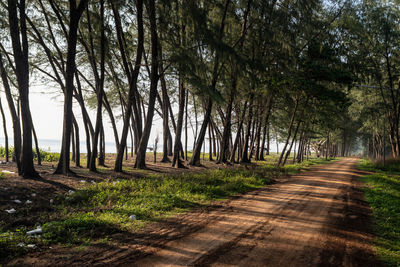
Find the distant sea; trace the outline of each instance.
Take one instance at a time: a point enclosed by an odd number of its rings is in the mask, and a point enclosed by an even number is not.
[[[60,152],[61,148],[61,140],[40,139],[38,140],[39,148],[45,151],[52,152]],[[106,148],[105,146],[106,153],[116,153],[116,150],[115,143],[111,142],[106,142]],[[87,152],[86,147],[86,142],[81,140],[80,145],[80,149],[81,153],[85,153]],[[4,148],[5,142],[5,141],[4,137],[0,137],[0,146]],[[13,146],[13,138],[9,138],[9,146]],[[34,142],[33,144],[33,148],[35,146]]]

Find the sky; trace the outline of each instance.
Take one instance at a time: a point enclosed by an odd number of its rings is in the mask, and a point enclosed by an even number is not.
[[[54,88],[43,85],[32,85],[30,88],[30,107],[33,121],[39,142],[39,147],[45,150],[50,150],[54,152],[59,152],[61,144],[63,117],[63,97],[58,90],[58,88]],[[103,111],[103,117],[105,126],[106,148],[107,153],[115,152],[115,146],[113,132],[107,112]],[[157,134],[159,137],[159,145],[158,151],[162,151],[162,119],[156,114],[153,120],[153,125],[148,146],[152,147]],[[2,84],[0,82],[0,95],[6,117],[9,139],[12,139],[12,122]],[[74,101],[74,113],[78,121],[80,130],[80,138],[83,143],[85,140],[85,134],[80,109],[78,103]],[[188,129],[188,146],[190,150],[193,142],[192,130]],[[0,130],[0,146],[4,146],[4,135],[3,130]],[[88,110],[90,116],[93,124],[95,124],[95,111]],[[117,127],[120,135],[122,130],[122,119],[117,122]],[[271,151],[276,151],[276,144],[271,142]],[[173,107],[173,113],[177,112],[177,108]],[[85,150],[85,146],[81,146],[81,150]],[[208,142],[206,142],[206,148],[208,151]],[[128,145],[130,145],[130,139],[128,139]],[[203,120],[200,116],[199,121]],[[11,140],[10,145],[12,146]]]

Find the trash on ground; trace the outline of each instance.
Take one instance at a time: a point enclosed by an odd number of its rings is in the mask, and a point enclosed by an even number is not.
[[[21,200],[16,199],[11,202],[13,202],[19,204],[23,203],[22,202]]]
[[[136,215],[132,215],[128,218],[131,220],[137,220],[137,219]]]
[[[0,171],[3,173],[11,174],[15,174],[16,173],[11,171],[5,170]]]
[[[17,244],[17,247],[23,247],[26,245],[22,242],[21,242]]]
[[[27,247],[29,248],[33,248],[33,249],[37,247],[35,244],[28,244]]]
[[[13,208],[11,209],[6,210],[8,209],[5,210],[5,211],[10,214],[12,214],[16,212],[17,211]]]
[[[86,183],[88,181],[84,180],[80,180],[80,183]]]
[[[25,234],[29,235],[33,235],[42,234],[43,231],[41,227],[39,225],[36,229],[29,231]]]
[[[32,201],[30,200],[26,200],[25,204],[32,204]]]

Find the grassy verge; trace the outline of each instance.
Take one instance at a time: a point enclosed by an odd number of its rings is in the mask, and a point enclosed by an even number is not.
[[[250,169],[242,168],[234,168],[209,170],[199,173],[183,173],[179,175],[150,175],[141,178],[108,180],[95,184],[88,185],[71,194],[61,195],[55,201],[55,212],[38,224],[42,225],[43,233],[39,239],[25,236],[26,231],[31,229],[20,228],[15,231],[7,231],[0,229],[0,258],[12,258],[26,252],[27,248],[20,243],[35,244],[40,247],[52,244],[73,245],[72,246],[89,244],[108,239],[111,234],[117,232],[134,232],[149,223],[205,205],[209,205],[212,201],[225,199],[240,193],[244,193],[271,183],[273,179],[281,175],[292,174],[312,165],[330,162],[322,159],[314,159],[298,164],[289,164],[278,170],[273,163],[264,163],[250,166]],[[131,219],[134,214],[135,220]]]
[[[366,185],[364,189],[366,198],[370,205],[373,211],[374,231],[378,238],[375,243],[376,250],[381,260],[388,266],[400,266],[400,174],[398,171],[400,168],[393,163],[384,166],[379,163],[375,164],[368,160],[362,160],[359,166],[361,170],[374,171],[375,173],[371,175],[364,176],[363,179]]]

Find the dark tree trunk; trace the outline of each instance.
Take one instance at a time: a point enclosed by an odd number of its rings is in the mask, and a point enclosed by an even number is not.
[[[74,115],[73,117],[73,128],[75,132],[75,166],[77,167],[81,167],[80,162],[80,141],[79,126],[77,121]]]
[[[21,0],[18,4],[16,0],[8,0],[8,14],[10,31],[14,57],[18,88],[21,105],[21,111],[23,134],[23,138],[22,153],[20,159],[21,166],[19,174],[25,178],[33,178],[39,176],[37,172],[35,171],[33,162],[32,141],[32,123],[29,102],[29,74],[28,51],[28,46],[27,31],[25,15],[25,0]],[[19,18],[18,20],[17,4],[19,11]]]
[[[155,0],[149,0],[148,6],[148,10],[150,21],[151,48],[152,52],[151,57],[151,66],[150,87],[148,107],[146,121],[145,119],[145,124],[140,140],[135,163],[135,167],[139,169],[146,169],[146,155],[147,147],[152,125],[154,112],[155,102],[157,94],[157,86],[159,78],[158,71],[158,41],[157,28],[156,13]]]
[[[136,110],[135,108],[137,85],[137,81],[141,64],[144,47],[143,45],[144,41],[143,16],[143,0],[137,0],[136,3],[137,15],[136,13],[138,35],[136,56],[135,67],[131,75],[130,73],[125,53],[123,40],[122,39],[122,31],[121,22],[119,18],[119,14],[114,4],[111,4],[116,22],[117,28],[118,38],[120,49],[123,59],[125,71],[128,75],[130,89],[129,87],[128,99],[126,107],[122,133],[121,138],[120,145],[118,151],[117,157],[115,162],[114,171],[118,172],[122,172],[122,167],[123,157],[126,145],[127,140],[127,136],[132,113],[132,108]],[[139,138],[136,133],[134,137]]]
[[[8,162],[9,162],[9,147],[8,140],[7,125],[5,117],[5,115],[2,104],[1,99],[0,100],[0,110],[3,122],[3,127],[5,143],[5,161]]]
[[[253,93],[251,93],[250,98],[249,111],[248,115],[248,119],[245,137],[244,136],[242,155],[240,163],[250,163],[250,159],[248,155],[249,145],[249,140],[251,132],[251,128],[253,116],[253,100],[254,96]]]
[[[182,133],[183,119],[185,108],[186,91],[184,85],[182,78],[180,79],[179,80],[179,105],[178,118],[175,136],[175,140],[174,153],[172,164],[173,167],[181,168],[185,167],[182,162],[179,156],[180,151],[181,137]]]
[[[264,160],[265,160],[264,155],[265,145],[266,140],[267,142],[267,150],[266,155],[269,155],[269,151],[270,147],[269,146],[270,142],[269,129],[269,118],[271,113],[272,103],[272,96],[268,97],[267,112],[265,118],[263,130],[263,134],[261,146],[261,149],[259,153],[259,159],[263,161]]]
[[[284,159],[282,165],[283,166],[285,165],[290,154],[294,143],[296,141],[296,137],[300,126],[301,124],[301,122],[298,122],[298,123],[295,130],[294,135],[289,148],[288,151],[287,151]]]
[[[101,42],[100,55],[101,58],[100,63],[100,77],[98,77],[97,69],[94,58],[92,65],[94,73],[97,78],[96,87],[97,107],[96,120],[95,130],[92,147],[92,152],[90,160],[89,170],[93,172],[97,172],[96,163],[96,159],[98,155],[97,146],[98,148],[99,137],[103,128],[102,109],[103,100],[104,96],[104,89],[105,67],[105,46],[106,40],[105,36],[104,13],[104,0],[100,0],[100,11],[101,29],[101,33],[100,44]],[[91,39],[91,34],[90,25],[89,23],[89,34]],[[104,162],[99,157],[99,162]],[[90,16],[88,13],[88,19]],[[94,57],[93,53],[92,55],[93,59]],[[104,154],[103,157],[104,160]]]
[[[20,124],[17,113],[12,96],[11,91],[11,89],[9,85],[8,78],[4,67],[2,58],[2,54],[0,52],[0,72],[7,101],[12,120],[13,128],[14,153],[14,158],[17,164],[18,172],[19,174],[21,171],[20,157],[21,149],[21,129]]]
[[[213,154],[212,147],[212,128],[213,128],[211,124],[210,124],[208,128],[209,144],[209,161],[213,161],[214,160],[212,154]]]
[[[188,103],[189,93],[187,90],[185,100],[185,160],[188,160]]]
[[[281,153],[280,157],[278,161],[277,166],[281,166],[284,155],[285,155],[286,149],[289,143],[291,136],[293,126],[296,114],[298,108],[299,100],[299,96],[297,96],[296,99],[295,103],[295,107],[294,107],[290,123],[289,125],[288,134],[286,141]]]
[[[240,140],[241,133],[243,126],[244,118],[246,113],[247,105],[247,101],[245,101],[243,109],[243,112],[241,117],[239,123],[235,140],[233,146],[233,150],[232,148],[230,162],[235,162],[235,156],[236,150],[238,147],[238,143]],[[241,146],[239,146],[238,153],[238,155],[242,154],[239,152],[242,150]],[[239,116],[239,111],[237,111],[237,116]]]
[[[204,118],[201,129],[200,130],[198,138],[197,136],[197,141],[194,149],[192,157],[189,163],[189,165],[194,166],[199,166],[201,165],[200,160],[201,151],[205,136],[207,127],[210,121],[213,102],[210,96],[207,101],[207,104],[205,112]]]
[[[169,153],[168,152],[168,144],[169,138],[168,140],[169,132],[169,117],[168,98],[167,87],[164,74],[163,60],[162,55],[162,50],[161,43],[160,41],[158,45],[159,63],[160,81],[162,92],[162,110],[163,118],[162,116],[163,122],[163,156],[161,160],[163,163],[170,162],[170,159],[168,157]]]
[[[74,163],[75,161],[76,154],[75,137],[74,128],[74,124],[72,125],[71,140],[72,154],[71,159]]]
[[[105,141],[104,128],[102,127],[100,132],[99,153],[98,161],[98,165],[101,166],[105,167]]]
[[[64,97],[64,112],[63,127],[62,144],[59,162],[55,173],[67,175],[67,174],[71,173],[70,166],[70,138],[72,126],[72,100],[74,88],[74,84],[73,82],[76,69],[75,60],[76,55],[77,33],[80,18],[87,5],[88,0],[81,0],[77,8],[75,0],[69,0],[70,11],[70,15],[68,39],[68,47],[66,69],[66,77]]]
[[[41,155],[39,147],[38,140],[35,129],[33,122],[33,121],[31,122],[32,128],[32,133],[34,140],[35,145],[35,149],[37,156],[37,163],[40,167],[42,165],[41,162]],[[31,119],[32,121],[32,118]]]

